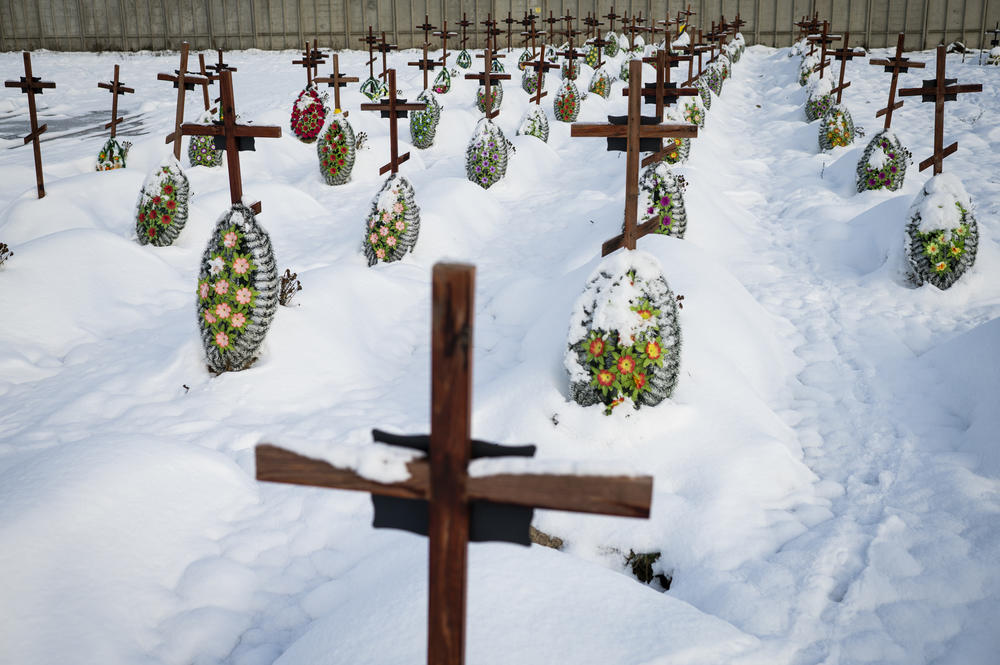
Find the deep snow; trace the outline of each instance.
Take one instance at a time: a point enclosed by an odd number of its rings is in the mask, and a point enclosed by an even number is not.
[[[318,173],[315,146],[298,143],[286,123],[303,81],[292,52],[232,52],[237,109],[245,120],[282,126],[284,135],[241,154],[245,196],[262,201],[280,272],[291,267],[304,285],[290,309],[280,307],[258,363],[245,372],[209,377],[199,341],[194,302],[198,262],[213,224],[230,203],[225,169],[189,168],[192,216],[176,244],[167,248],[141,247],[134,240],[134,206],[142,181],[169,149],[162,140],[172,127],[174,91],[154,74],[176,68],[176,55],[35,53],[34,70],[58,86],[40,98],[45,115],[58,119],[90,114],[103,125],[109,99],[96,85],[120,62],[123,80],[138,92],[120,100],[135,142],[125,171],[92,172],[102,135],[45,137],[46,199],[35,200],[31,149],[0,139],[0,239],[16,253],[0,271],[0,563],[6,574],[0,601],[0,663],[304,664],[423,662],[427,541],[408,534],[370,529],[370,500],[354,493],[262,484],[253,479],[252,447],[263,440],[319,455],[379,461],[366,447],[371,427],[416,433],[428,429],[430,267],[443,259],[477,264],[474,435],[501,443],[537,443],[543,463],[635,468],[656,476],[653,512],[648,522],[538,511],[535,525],[566,540],[566,552],[492,544],[470,547],[469,663],[917,663],[987,665],[1000,650],[1000,455],[997,451],[1000,338],[1000,137],[999,70],[948,56],[949,75],[985,88],[947,105],[946,139],[961,146],[945,163],[973,198],[981,236],[977,263],[950,291],[908,287],[900,272],[907,210],[929,175],[911,168],[902,190],[855,193],[854,172],[866,141],[818,154],[817,122],[805,123],[795,57],[755,46],[736,64],[685,164],[687,238],[646,237],[639,244],[661,263],[672,291],[683,295],[681,377],[673,399],[638,412],[572,405],[562,361],[572,306],[599,262],[600,243],[620,231],[625,157],[605,152],[604,141],[570,139],[568,126],[551,118],[559,74],[546,76],[549,144],[514,134],[529,101],[514,80],[508,84],[498,124],[516,147],[505,179],[486,191],[464,179],[464,153],[476,122],[474,82],[454,77],[433,148],[412,153],[401,172],[413,183],[422,218],[417,250],[397,263],[368,268],[360,250],[366,210],[382,184],[377,168],[387,161],[387,122],[357,108],[364,99],[352,84],[341,97],[354,129],[370,136],[347,185],[328,188]],[[880,129],[889,76],[858,58],[849,64],[845,104],[870,136]],[[911,98],[894,116],[894,130],[919,163],[930,151],[932,106]],[[639,584],[623,567],[627,551],[663,551],[656,568],[674,576],[667,594]],[[608,101],[591,94],[578,120],[599,121],[626,108],[617,82]],[[391,54],[404,96],[415,97],[421,78],[410,52]],[[0,91],[0,123],[24,112],[24,95]],[[362,53],[341,53],[343,70],[366,77]],[[9,79],[21,68],[21,55],[7,53],[0,62]],[[902,76],[900,86],[918,85],[931,67]],[[187,117],[197,117],[201,95],[188,96]]]

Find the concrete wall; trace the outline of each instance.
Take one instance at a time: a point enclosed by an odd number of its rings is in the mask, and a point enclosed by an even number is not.
[[[194,49],[299,48],[304,40],[317,38],[322,47],[359,48],[361,35],[370,23],[402,48],[421,44],[423,34],[413,28],[428,14],[431,23],[440,27],[441,16],[446,17],[452,30],[464,11],[470,20],[483,21],[489,11],[504,18],[510,11],[516,19],[528,10],[581,17],[594,10],[604,16],[613,4],[617,12],[640,12],[661,20],[666,14],[669,0],[178,0],[0,0],[0,51],[45,49],[60,50],[111,50],[176,49],[182,40],[190,41]],[[814,9],[838,31],[851,31],[851,44],[872,47],[894,46],[897,32],[907,32],[906,49],[920,49],[959,40],[971,47],[981,46],[984,29],[1000,21],[1000,0],[894,0],[690,0],[695,26],[705,28],[722,14],[731,19],[738,11],[746,22],[743,32],[749,42],[778,46],[789,45],[797,31],[792,24]],[[675,0],[668,6],[674,13],[683,5]],[[477,35],[474,45],[480,48],[483,39]]]

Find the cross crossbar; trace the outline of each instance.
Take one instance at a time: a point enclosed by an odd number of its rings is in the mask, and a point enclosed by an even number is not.
[[[47,124],[38,125],[37,116],[37,109],[35,99],[35,94],[43,94],[44,89],[53,89],[57,85],[53,82],[43,81],[38,77],[33,76],[31,62],[30,52],[24,51],[23,56],[24,74],[19,81],[5,81],[4,87],[11,88],[17,88],[24,94],[28,94],[29,119],[31,132],[23,139],[23,144],[32,143],[36,177],[36,185],[37,195],[39,199],[45,196],[40,147],[40,137],[47,129]]]
[[[407,103],[407,99],[397,99],[396,80],[396,69],[388,69],[388,97],[383,99],[378,103],[362,103],[359,109],[369,111],[381,111],[381,117],[389,119],[390,125],[390,162],[380,168],[379,176],[388,171],[397,174],[399,165],[409,159],[409,152],[402,155],[398,155],[398,132],[397,123],[398,119],[407,117],[407,111],[417,111],[426,109],[426,103]]]
[[[127,87],[120,83],[119,78],[119,74],[120,66],[116,64],[114,67],[114,73],[113,80],[107,83],[103,82],[98,83],[98,87],[109,91],[112,95],[112,112],[111,121],[103,126],[106,129],[110,129],[110,137],[115,139],[116,133],[116,126],[123,121],[124,117],[118,117],[117,112],[117,108],[118,96],[135,92],[133,88]]]
[[[895,56],[890,59],[873,59],[869,61],[869,65],[883,66],[886,73],[892,73],[887,106],[876,112],[876,117],[885,116],[884,129],[890,129],[893,111],[903,106],[903,101],[895,101],[899,73],[908,72],[909,68],[924,68],[925,64],[921,62],[917,62],[903,57],[905,34],[899,32]]]
[[[175,159],[180,159],[182,135],[180,130],[184,119],[185,92],[189,90],[193,90],[195,85],[207,85],[207,80],[197,75],[191,74],[187,71],[189,50],[189,43],[183,41],[180,56],[180,68],[174,74],[158,73],[157,80],[172,82],[177,91],[174,131],[166,137],[165,144],[173,142]],[[235,71],[224,64],[222,69],[218,69],[219,76],[225,72]],[[222,57],[220,49],[219,58],[221,63]]]
[[[314,83],[325,83],[334,89],[335,103],[335,109],[341,110],[343,116],[347,118],[348,112],[342,110],[340,95],[340,88],[346,87],[347,83],[359,82],[359,78],[344,76],[339,70],[339,57],[337,53],[332,53],[332,74],[328,77],[324,77],[314,78]]]

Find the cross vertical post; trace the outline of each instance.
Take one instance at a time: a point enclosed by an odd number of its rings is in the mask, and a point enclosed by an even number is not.
[[[57,85],[53,82],[41,81],[39,77],[34,77],[32,73],[30,52],[24,51],[23,58],[25,75],[18,81],[5,81],[4,86],[11,88],[19,88],[21,92],[28,95],[29,119],[31,132],[23,139],[23,145],[32,142],[36,177],[36,183],[37,195],[39,199],[45,196],[39,137],[47,130],[47,123],[39,126],[37,120],[37,110],[34,95],[43,93],[44,89],[54,89]]]
[[[110,138],[115,138],[116,134],[116,126],[123,121],[123,117],[118,117],[117,108],[118,96],[134,92],[133,88],[123,86],[119,80],[119,76],[120,66],[116,64],[114,67],[114,75],[112,83],[98,83],[99,88],[106,89],[110,91],[112,95],[112,111],[111,122],[104,125],[104,129],[110,129]]]
[[[614,5],[610,9],[609,13],[603,17],[610,21],[609,29],[613,34],[614,28],[615,20],[621,16],[616,15]]]
[[[842,99],[842,92],[852,84],[849,82],[844,82],[846,63],[854,58],[855,54],[853,50],[849,45],[850,31],[845,31],[843,39],[843,48],[832,52],[833,57],[841,62],[839,72],[838,85],[830,91],[835,92],[837,96],[836,104],[840,104]]]
[[[387,53],[397,49],[397,45],[388,43],[386,39],[386,34],[383,30],[381,39],[378,45],[378,48],[382,56],[382,66],[383,70],[379,77],[385,82],[386,81],[388,69],[387,66]]]
[[[437,29],[437,28],[429,23],[429,18],[427,14],[425,14],[425,20],[423,24],[415,26],[415,28],[424,31],[424,40],[423,40],[425,44],[429,43],[429,36],[431,32]]]
[[[512,18],[510,10],[506,19],[503,19],[503,22],[507,24],[507,52],[510,53],[512,49],[512,25],[518,21]]]
[[[174,131],[166,137],[165,143],[174,143],[174,158],[180,160],[181,143],[182,139],[181,126],[184,120],[185,91],[193,90],[195,85],[208,83],[199,76],[190,74],[187,70],[189,50],[189,42],[183,42],[180,57],[180,68],[176,70],[174,75],[163,73],[157,74],[157,80],[172,82],[177,89],[177,96],[175,116]],[[221,63],[221,49],[220,53],[220,69],[216,69],[220,73],[228,71],[236,71]]]
[[[905,34],[901,32],[898,36],[895,57],[890,59],[871,59],[868,64],[875,66],[883,66],[886,73],[891,71],[892,75],[887,106],[876,112],[876,118],[885,115],[884,129],[890,129],[893,111],[903,106],[903,100],[895,101],[899,73],[907,73],[909,68],[924,68],[925,64],[921,62],[917,62],[903,57]]]
[[[698,89],[689,87],[679,88],[671,80],[671,70],[673,62],[687,60],[691,56],[674,56],[665,50],[658,50],[654,57],[645,58],[641,61],[653,64],[656,70],[656,84],[652,87],[641,87],[640,91],[646,103],[654,103],[656,107],[655,116],[658,122],[663,122],[666,107],[678,101],[681,96],[695,96],[699,94]],[[663,159],[675,145],[673,140],[669,146],[664,146],[663,139],[659,138],[659,149],[642,160],[640,165],[644,167]],[[631,85],[623,89],[623,95],[628,96]],[[669,28],[664,28],[668,40],[670,35]]]
[[[408,66],[415,66],[423,72],[423,89],[427,90],[429,86],[429,81],[428,77],[429,71],[433,70],[439,61],[428,59],[428,43],[425,41],[422,48],[423,54],[423,58],[415,62],[408,62]]]
[[[426,103],[407,103],[407,99],[397,99],[396,80],[396,69],[388,69],[388,97],[377,103],[364,103],[360,106],[360,110],[380,111],[381,117],[390,119],[390,162],[380,168],[379,176],[390,170],[394,174],[398,172],[398,166],[409,159],[409,152],[402,155],[398,155],[398,132],[397,123],[398,119],[407,117],[407,112],[425,110]]]
[[[484,71],[480,74],[466,74],[464,78],[472,80],[478,80],[484,88],[484,111],[487,118],[491,119],[499,116],[499,109],[493,109],[491,89],[492,90],[493,81],[507,80],[511,79],[511,75],[492,72],[492,63],[495,58],[488,47],[482,55],[484,59]]]
[[[370,78],[374,78],[374,64],[376,60],[374,53],[375,46],[378,44],[378,39],[374,36],[372,26],[368,25],[368,34],[358,40],[368,45],[369,59],[365,64],[369,65]]]
[[[210,75],[206,67],[204,54],[200,53],[199,56],[199,71],[200,75],[204,80],[200,85],[202,86],[204,110],[209,111],[211,107],[211,103],[209,89],[211,82],[218,80],[217,76]]]
[[[329,77],[314,78],[314,83],[326,83],[334,89],[335,103],[335,109],[341,110],[343,116],[347,118],[348,112],[342,110],[340,98],[340,88],[346,87],[347,83],[360,81],[358,77],[348,77],[339,72],[339,57],[337,53],[333,53],[332,58],[333,71]]]
[[[447,55],[448,57],[447,42],[449,37],[453,37],[459,34],[455,32],[449,32],[447,28],[447,22],[446,19],[443,23],[441,30],[433,32],[432,34],[441,38],[442,42],[442,56],[439,64],[445,68],[447,65]]]

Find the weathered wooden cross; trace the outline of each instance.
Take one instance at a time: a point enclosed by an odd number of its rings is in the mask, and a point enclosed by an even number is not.
[[[819,63],[813,67],[813,71],[819,71],[819,78],[823,79],[825,68],[831,64],[827,59],[829,53],[828,48],[836,39],[840,39],[841,35],[835,35],[829,34],[829,22],[824,20],[822,26],[822,30],[820,34],[808,36],[811,44],[820,44],[821,48],[821,53]]]
[[[425,19],[423,24],[415,26],[415,28],[424,32],[424,44],[428,44],[431,32],[437,30],[437,27],[430,24],[428,15],[425,13]]]
[[[644,58],[643,62],[652,63],[656,70],[656,81],[654,86],[641,87],[640,91],[646,103],[655,104],[656,108],[655,116],[658,122],[663,122],[665,107],[677,102],[681,96],[695,96],[700,94],[698,89],[694,87],[678,88],[670,79],[672,62],[686,59],[690,56],[673,56],[665,50],[658,50],[655,56]],[[643,167],[661,160],[675,148],[675,142],[671,141],[670,145],[664,146],[662,138],[658,139],[659,147],[655,153],[644,158],[641,163]],[[629,85],[622,89],[622,94],[629,97],[631,86],[631,77]],[[669,29],[667,29],[667,37],[669,40]],[[636,84],[641,86],[641,80]]]
[[[218,77],[209,73],[205,63],[205,59],[204,54],[200,53],[199,56],[199,71],[203,81],[199,84],[202,86],[204,110],[209,111],[211,107],[211,101],[209,91],[210,84],[214,81],[218,80]]]
[[[503,19],[503,21],[507,26],[507,36],[506,40],[507,46],[507,52],[510,53],[512,49],[512,27],[514,23],[517,23],[516,19],[513,19],[510,10],[506,19]]]
[[[559,64],[545,61],[545,49],[543,48],[540,52],[537,60],[530,60],[525,63],[525,69],[534,69],[536,78],[536,90],[529,99],[537,105],[540,105],[541,99],[548,94],[543,89],[543,77],[546,72],[553,69],[559,69]]]
[[[615,20],[621,17],[615,13],[615,9],[612,5],[608,14],[603,17],[609,20],[609,29],[613,34],[614,30]]]
[[[742,20],[739,12],[738,12],[734,21],[730,25],[732,32],[732,36],[734,40],[741,29],[746,23],[746,21]]]
[[[23,145],[32,142],[36,176],[37,197],[42,199],[45,195],[39,136],[47,130],[47,124],[38,126],[35,94],[43,94],[44,89],[53,89],[57,85],[53,82],[42,81],[39,77],[33,77],[29,52],[23,52],[23,58],[25,75],[18,81],[5,81],[4,86],[10,88],[19,88],[21,92],[28,95],[29,119],[31,132],[23,138]]]
[[[157,76],[157,80],[172,82],[177,91],[174,131],[166,137],[165,144],[173,142],[175,159],[180,159],[182,136],[181,129],[184,119],[184,108],[186,91],[193,90],[195,85],[207,85],[207,80],[200,76],[189,73],[187,69],[189,50],[189,43],[183,41],[180,56],[180,67],[173,75],[160,72]],[[223,64],[220,73],[233,71]]]
[[[383,99],[378,103],[362,103],[359,109],[369,111],[380,111],[380,117],[389,119],[390,127],[390,162],[380,168],[379,176],[390,170],[394,174],[398,172],[399,165],[408,160],[411,153],[398,154],[398,133],[397,122],[399,118],[407,118],[407,111],[418,111],[426,109],[426,103],[408,103],[406,99],[397,99],[396,80],[396,69],[388,69],[388,97]]]
[[[558,55],[565,59],[568,63],[569,70],[572,72],[576,72],[578,67],[574,64],[576,59],[585,57],[585,53],[574,48],[573,37],[571,34],[568,41],[566,50],[559,52]],[[569,78],[575,78],[576,74],[575,73]]]
[[[831,55],[840,62],[838,85],[830,91],[837,94],[836,103],[840,105],[842,98],[842,92],[852,84],[844,81],[846,65],[847,61],[851,60],[857,55],[849,45],[850,31],[845,31],[843,39],[843,48],[831,52]]]
[[[532,22],[531,20],[529,29],[520,34],[525,37],[526,47],[527,45],[527,40],[530,38],[531,51],[533,59],[537,54],[536,38],[543,37],[547,34],[546,31],[541,31],[537,30],[533,20]],[[544,50],[544,43],[543,46],[542,50]]]
[[[581,34],[581,31],[575,29],[573,23],[575,17],[571,16],[567,10],[566,15],[560,19],[567,24],[561,34],[565,36],[572,43],[573,38]]]
[[[226,154],[231,197],[231,204],[241,203],[243,198],[242,182],[239,155],[240,151],[255,150],[254,137],[277,138],[281,136],[281,128],[276,126],[257,126],[237,124],[231,70],[223,70],[219,76],[222,111],[222,120],[209,125],[186,123],[180,126],[177,131],[177,135],[200,136],[213,136],[216,150],[225,150]],[[259,201],[249,206],[258,215],[261,211],[261,205]]]
[[[433,70],[439,63],[437,60],[428,59],[428,43],[424,42],[422,49],[423,55],[422,59],[415,62],[408,62],[407,66],[414,66],[423,71],[423,86],[424,90],[427,90],[429,86],[429,72]]]
[[[519,23],[524,29],[519,35],[523,37],[522,44],[527,49],[529,41],[529,35],[535,32],[536,27],[535,24],[536,17],[532,14],[526,11],[523,19]],[[535,54],[535,47],[532,46],[532,58]],[[534,38],[532,38],[532,44],[534,43]]]
[[[901,100],[895,101],[899,73],[907,73],[910,68],[925,68],[925,63],[916,61],[903,57],[905,34],[901,32],[898,36],[895,57],[888,59],[873,59],[869,61],[869,65],[883,66],[886,73],[892,72],[888,101],[886,107],[876,112],[876,118],[885,115],[884,129],[890,129],[893,110],[899,109],[905,103]]]
[[[656,117],[641,116],[641,101],[642,63],[638,60],[631,60],[629,67],[629,81],[636,84],[629,87],[627,116],[608,116],[610,123],[575,123],[571,125],[571,137],[595,137],[608,138],[607,151],[626,151],[626,182],[624,228],[623,233],[605,242],[602,246],[602,257],[621,247],[635,250],[637,239],[653,231],[659,222],[653,221],[638,225],[638,214],[640,152],[656,152],[660,150],[660,140],[664,138],[698,138],[698,125],[678,123],[658,123]]]
[[[308,41],[306,41],[304,51],[301,59],[292,61],[292,64],[300,65],[305,69],[307,76],[307,87],[311,87],[313,83],[313,68],[318,65],[309,47]]]
[[[943,159],[956,151],[958,146],[957,141],[946,148],[943,147],[944,105],[945,101],[955,101],[958,94],[964,93],[981,92],[983,88],[981,84],[956,85],[957,79],[945,79],[946,57],[946,46],[938,45],[936,56],[936,75],[934,79],[925,79],[921,88],[899,89],[900,96],[912,96],[921,95],[921,102],[935,102],[934,153],[918,165],[921,172],[933,164],[934,176],[943,172]]]
[[[433,266],[432,303],[430,436],[399,436],[373,430],[375,440],[426,452],[407,463],[408,479],[392,483],[369,480],[351,469],[342,468],[268,444],[259,444],[255,449],[257,479],[262,481],[370,492],[375,504],[374,525],[400,528],[429,535],[429,566],[427,661],[429,665],[463,665],[465,652],[465,611],[467,595],[468,542],[479,540],[500,540],[528,545],[527,533],[533,508],[641,518],[649,516],[653,483],[651,476],[580,476],[557,474],[505,474],[469,476],[469,459],[480,457],[533,456],[535,446],[508,447],[472,440],[472,347],[473,343],[475,270],[472,265],[440,263]],[[488,509],[493,520],[484,520]]]
[[[223,61],[223,49],[217,49],[218,59],[217,63],[213,65],[209,65],[208,68],[215,71],[215,78],[212,80],[219,80],[218,77],[223,71],[227,71],[236,72],[238,68],[232,67]]]
[[[591,12],[589,12],[583,22],[587,26],[586,37],[588,39],[599,36],[599,27],[604,24],[598,20],[600,19]]]
[[[494,60],[500,59],[499,50],[496,44],[496,37],[503,33],[496,28],[497,22],[492,19],[492,14],[488,12],[486,20],[479,23],[485,27],[483,32],[486,37],[485,48],[490,49],[494,54]]]
[[[694,31],[691,31],[691,39],[688,44],[688,54],[692,56],[692,60],[689,61],[689,79],[685,81],[685,85],[690,85],[702,75],[703,71],[703,54],[711,48],[703,39],[702,30],[698,28],[696,40],[694,37]],[[698,68],[697,74],[693,70],[693,56],[697,56]]]
[[[601,68],[603,64],[603,55],[604,47],[607,46],[609,42],[602,37],[598,32],[597,36],[589,41],[592,47],[597,49],[597,69]]]
[[[374,63],[378,60],[374,54],[375,48],[379,42],[378,38],[374,36],[372,26],[368,25],[368,34],[360,38],[359,41],[367,45],[369,54],[369,59],[366,63],[369,67],[370,79],[374,79]]]
[[[381,39],[377,47],[382,57],[382,72],[379,77],[385,82],[387,78],[388,71],[387,64],[387,54],[392,51],[398,49],[398,45],[388,43],[386,39],[386,32],[381,32]]]
[[[124,117],[118,117],[117,110],[118,96],[135,92],[133,88],[127,87],[120,83],[119,78],[119,73],[120,67],[116,64],[114,67],[114,76],[112,82],[100,82],[97,87],[110,91],[112,95],[112,112],[111,121],[104,125],[104,129],[110,129],[110,138],[115,138],[116,134],[116,125],[124,121]]]
[[[447,23],[446,19],[443,23],[442,29],[432,33],[433,35],[441,38],[443,51],[441,59],[438,63],[442,66],[447,66],[447,58],[448,54],[447,45],[447,41],[449,37],[453,37],[459,34],[455,32],[449,32],[447,28]]]
[[[555,38],[558,33],[555,28],[555,24],[557,24],[561,19],[553,16],[552,10],[549,11],[549,16],[547,19],[543,19],[544,22],[548,23],[548,30],[546,31],[551,37],[553,43],[555,43]]]
[[[465,50],[468,38],[467,33],[467,28],[473,25],[473,22],[468,21],[465,11],[464,13],[463,11],[462,20],[457,23],[462,28],[460,44]]]
[[[638,18],[634,14],[631,20],[631,25],[623,30],[629,33],[629,42],[630,50],[634,50],[635,46],[635,36],[647,31],[647,28],[642,23],[642,15],[640,11]]]
[[[335,109],[341,110],[342,116],[347,117],[349,113],[342,108],[340,98],[340,88],[346,87],[347,83],[356,82],[360,81],[358,77],[348,77],[339,72],[339,57],[337,53],[332,53],[332,61],[333,71],[329,77],[324,77],[314,78],[314,83],[325,83],[334,89],[335,103]]]
[[[472,80],[478,80],[484,89],[484,104],[485,114],[488,119],[496,118],[499,114],[499,108],[493,110],[492,99],[492,87],[494,81],[510,80],[512,75],[493,72],[491,64],[494,58],[490,49],[486,48],[483,54],[484,60],[484,72],[477,74],[466,74],[464,78]]]

